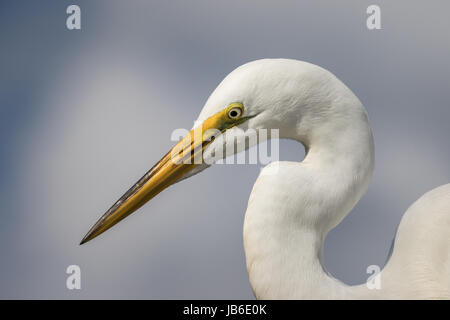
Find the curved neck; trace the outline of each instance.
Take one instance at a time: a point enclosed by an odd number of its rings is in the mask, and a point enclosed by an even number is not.
[[[364,290],[363,286],[357,287],[349,287],[331,277],[326,271],[321,261],[323,242],[330,229],[337,225],[354,206],[366,190],[372,175],[374,164],[373,140],[366,114],[362,113],[350,119],[339,131],[327,135],[322,133],[321,138],[309,137],[306,141],[301,137],[290,137],[303,143],[307,151],[307,155],[301,163],[291,162],[272,163],[263,170],[254,186],[250,197],[244,225],[244,242],[250,282],[257,298],[332,299],[348,299],[358,290]]]

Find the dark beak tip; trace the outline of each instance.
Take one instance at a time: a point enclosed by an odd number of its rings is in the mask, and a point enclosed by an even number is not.
[[[94,238],[92,235],[92,232],[88,232],[84,237],[79,244],[80,245],[82,245],[88,242]]]

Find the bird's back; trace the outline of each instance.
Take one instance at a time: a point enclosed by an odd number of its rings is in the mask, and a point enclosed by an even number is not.
[[[446,184],[430,191],[414,202],[404,215],[398,228],[392,256],[381,274],[382,291],[392,298],[433,299],[450,299],[450,184]]]

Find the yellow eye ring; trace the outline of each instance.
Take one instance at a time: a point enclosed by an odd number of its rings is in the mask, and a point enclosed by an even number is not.
[[[240,107],[232,107],[228,112],[228,117],[233,120],[238,119],[240,118],[243,112],[242,108]]]

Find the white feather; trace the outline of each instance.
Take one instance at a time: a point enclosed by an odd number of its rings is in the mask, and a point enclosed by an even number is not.
[[[280,129],[280,138],[289,138],[301,142],[308,152],[303,162],[278,162],[270,164],[262,171],[253,188],[249,201],[244,224],[244,244],[250,282],[257,298],[268,299],[397,299],[450,298],[450,184],[438,188],[421,197],[406,213],[399,227],[392,257],[381,274],[381,290],[369,290],[366,285],[348,286],[333,278],[327,273],[321,261],[321,252],[326,234],[343,219],[365,192],[371,179],[374,166],[374,150],[372,134],[365,109],[356,96],[339,80],[329,72],[317,66],[300,61],[283,59],[266,59],[252,62],[239,67],[226,77],[209,98],[197,121],[202,121],[234,102],[243,102],[246,114],[256,116],[240,126],[243,129]]]

